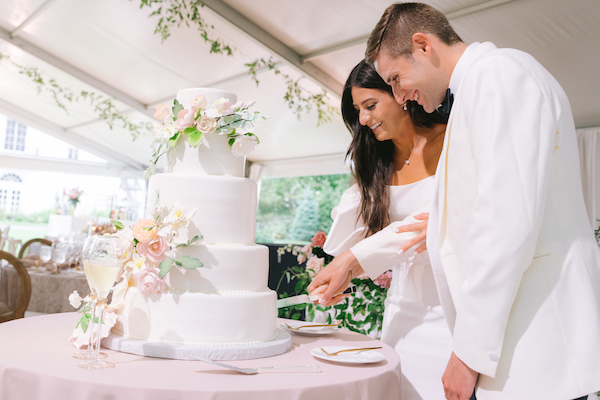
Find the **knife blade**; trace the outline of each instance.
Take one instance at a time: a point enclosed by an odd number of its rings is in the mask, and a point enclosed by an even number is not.
[[[314,295],[310,296],[306,294],[301,294],[303,295],[299,295],[277,300],[277,308],[287,307],[289,306],[317,301],[320,295]],[[356,286],[351,286],[343,292],[336,295],[333,297],[344,294],[356,293]]]

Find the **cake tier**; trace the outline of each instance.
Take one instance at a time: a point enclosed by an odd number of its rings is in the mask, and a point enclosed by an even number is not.
[[[193,175],[171,173],[167,174],[156,174],[149,179],[147,210],[152,209],[155,204],[156,194],[158,190],[160,204],[170,206],[179,201],[187,207],[188,212],[196,206],[197,210],[190,223],[188,236],[192,239],[195,235],[203,236],[203,242],[218,244],[236,244],[253,245],[255,238],[255,225],[257,201],[257,191],[255,182],[247,178],[214,176],[208,175]]]
[[[231,153],[231,149],[228,143],[229,137],[226,135],[219,135],[214,133],[204,134],[203,142],[195,149],[184,140],[179,140],[176,146],[167,152],[165,168],[165,172],[195,174],[221,175],[243,177],[245,169],[245,157],[237,157]]]
[[[177,255],[197,258],[203,263],[203,267],[192,270],[188,270],[181,268],[173,268],[165,279],[172,291],[216,291],[220,290],[241,291],[258,291],[267,287],[269,263],[268,256],[268,247],[260,245],[240,246],[228,246],[196,244],[178,249]]]
[[[209,88],[189,88],[178,91],[176,99],[182,104],[184,108],[189,109],[192,101],[196,96],[201,94],[204,95],[207,101],[208,105],[210,105],[221,98],[226,98],[234,105],[237,101],[237,97],[234,93],[219,89]]]
[[[185,140],[179,140],[176,146],[167,153],[165,168],[165,172],[208,174],[217,175],[244,176],[245,157],[238,157],[234,156],[228,143],[229,139],[228,135],[218,135],[214,133],[204,134],[203,142],[196,148],[191,147]],[[217,89],[199,88],[192,88],[178,91],[177,99],[185,109],[189,109],[191,102],[197,95],[201,94],[205,96],[209,107],[215,101],[221,98],[225,98],[235,105],[238,97],[232,93]]]
[[[112,330],[117,334],[135,339],[169,343],[205,346],[209,345],[222,346],[257,343],[272,340],[277,336],[276,323],[277,313],[275,292],[268,289],[259,292],[247,293],[224,292],[214,293],[185,292],[177,293],[167,291],[161,294],[141,294],[135,287],[131,287],[127,292],[120,320]]]

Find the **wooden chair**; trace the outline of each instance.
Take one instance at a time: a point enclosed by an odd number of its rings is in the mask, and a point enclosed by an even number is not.
[[[52,242],[49,240],[41,238],[35,238],[28,241],[24,244],[22,246],[18,256],[19,259],[23,258],[25,254],[26,249],[33,243],[37,243],[38,242],[44,245],[51,246]]]
[[[4,251],[0,251],[0,260],[6,260],[16,271],[19,276],[21,285],[20,288],[18,301],[15,309],[11,310],[7,304],[0,302],[0,323],[19,318],[23,318],[31,297],[32,291],[32,286],[29,274],[23,264],[15,257],[9,253]]]

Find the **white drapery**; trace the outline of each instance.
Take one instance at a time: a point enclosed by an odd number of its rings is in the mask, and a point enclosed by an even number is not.
[[[580,163],[582,184],[585,204],[591,224],[594,229],[598,227],[600,216],[600,127],[580,129],[576,130],[580,156]]]

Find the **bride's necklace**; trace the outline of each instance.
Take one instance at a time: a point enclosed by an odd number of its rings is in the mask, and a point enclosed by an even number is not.
[[[408,159],[405,160],[405,164],[408,165],[409,165],[410,161],[411,158],[415,148],[416,148],[418,142],[420,137],[420,135],[417,135],[417,138],[409,156]]]

